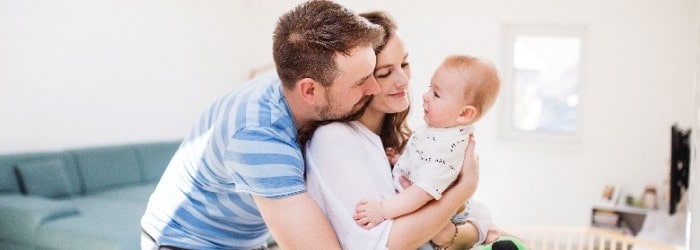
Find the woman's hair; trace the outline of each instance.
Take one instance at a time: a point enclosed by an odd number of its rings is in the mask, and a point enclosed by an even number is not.
[[[385,35],[383,39],[380,44],[375,47],[375,54],[379,54],[383,49],[386,44],[390,38],[394,36],[397,29],[397,26],[393,19],[387,12],[381,11],[374,11],[372,12],[368,12],[359,14],[360,16],[365,18],[371,23],[379,25],[384,31]]]
[[[273,34],[273,56],[277,72],[285,87],[292,88],[295,82],[304,78],[311,78],[328,87],[339,73],[335,59],[337,53],[348,55],[355,48],[363,46],[370,46],[375,47],[382,42],[384,35],[380,27],[360,17],[352,11],[332,1],[309,1],[298,6],[280,17]]]
[[[412,133],[406,121],[410,110],[410,106],[404,111],[385,115],[382,127],[379,135],[382,141],[384,148],[391,148],[395,150],[394,152],[401,153],[405,146],[409,137]],[[384,30],[385,36],[382,42],[375,48],[375,52],[377,55],[381,53],[389,39],[395,36],[397,28],[396,24],[392,17],[387,12],[381,11],[372,11],[374,12],[361,13],[360,15],[372,23],[380,25]]]
[[[409,128],[406,120],[410,110],[410,106],[407,110],[398,113],[386,114],[379,136],[380,136],[382,143],[385,148],[392,148],[398,153],[402,152],[412,131]],[[374,12],[361,13],[360,16],[363,17],[371,23],[379,25],[384,31],[385,36],[382,41],[375,46],[375,54],[379,55],[390,38],[396,34],[397,25],[388,13],[381,11],[372,11]],[[299,132],[298,139],[304,149],[306,141],[312,136],[315,129],[323,125],[334,121],[323,121],[312,125]],[[366,106],[361,110],[355,114],[339,121],[346,122],[357,120],[364,112],[372,101],[371,99]]]

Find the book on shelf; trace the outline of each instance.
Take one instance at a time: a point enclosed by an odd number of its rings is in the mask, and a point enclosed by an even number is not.
[[[592,219],[592,223],[597,226],[608,227],[619,227],[620,225],[620,214],[614,211],[600,210],[594,210],[593,212]]]

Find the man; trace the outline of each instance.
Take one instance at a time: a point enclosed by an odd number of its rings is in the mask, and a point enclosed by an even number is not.
[[[142,249],[209,249],[213,248],[236,249],[264,249],[271,232],[282,247],[293,249],[339,249],[334,231],[320,209],[307,193],[304,183],[304,164],[300,146],[297,142],[298,131],[315,122],[346,117],[359,111],[367,102],[370,96],[379,92],[379,86],[372,76],[376,57],[372,48],[384,38],[383,28],[372,24],[340,5],[326,1],[312,1],[301,4],[280,18],[273,37],[273,54],[277,72],[258,77],[239,89],[226,95],[206,111],[174,156],[150,199],[142,221]]]

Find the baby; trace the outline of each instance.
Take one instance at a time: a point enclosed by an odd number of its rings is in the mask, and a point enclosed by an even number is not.
[[[430,88],[423,96],[424,119],[427,125],[418,129],[412,134],[406,147],[393,169],[394,186],[400,193],[384,200],[363,200],[358,203],[355,216],[357,224],[366,229],[370,229],[387,219],[392,219],[415,211],[433,199],[439,200],[446,189],[453,183],[460,173],[470,135],[474,130],[472,124],[479,120],[492,106],[499,92],[500,82],[496,68],[488,61],[466,55],[451,55],[446,58],[432,76]],[[413,184],[404,190],[399,181],[402,175]]]

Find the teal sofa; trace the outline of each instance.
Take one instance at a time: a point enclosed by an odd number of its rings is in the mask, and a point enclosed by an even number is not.
[[[180,141],[141,143],[81,148],[50,152],[35,152],[0,155],[0,249],[140,249],[140,218],[145,210],[148,199],[166,167],[179,145]]]

